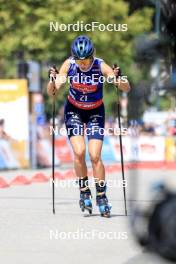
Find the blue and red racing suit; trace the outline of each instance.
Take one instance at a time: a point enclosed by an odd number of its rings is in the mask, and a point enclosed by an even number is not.
[[[68,137],[79,135],[84,135],[85,130],[89,140],[91,138],[103,140],[104,135],[104,131],[105,113],[103,101],[103,75],[101,71],[101,64],[102,60],[98,58],[94,58],[92,64],[88,70],[89,71],[81,71],[75,61],[72,57],[68,60],[70,61],[70,66],[68,72],[68,76],[70,83],[69,94],[65,106],[64,116],[67,133]],[[84,125],[86,125],[86,131]]]

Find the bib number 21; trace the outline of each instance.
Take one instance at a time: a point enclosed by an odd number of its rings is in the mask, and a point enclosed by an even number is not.
[[[84,102],[88,100],[87,95],[81,95],[80,97],[80,101],[83,101]]]

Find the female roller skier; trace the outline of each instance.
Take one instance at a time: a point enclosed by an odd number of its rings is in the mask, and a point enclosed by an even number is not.
[[[103,131],[105,122],[105,112],[103,100],[103,76],[112,83],[119,89],[127,93],[130,89],[129,82],[116,77],[121,69],[118,67],[113,71],[111,67],[105,63],[102,59],[95,57],[95,52],[93,44],[89,37],[82,35],[74,39],[71,46],[71,57],[65,60],[61,66],[58,74],[56,68],[50,68],[49,72],[53,81],[48,83],[47,90],[49,95],[52,96],[56,92],[65,84],[68,78],[70,86],[69,93],[65,105],[64,118],[68,136],[74,153],[74,166],[76,175],[79,179],[80,197],[80,201],[79,203],[82,211],[87,210],[91,213],[92,211],[91,192],[88,185],[87,168],[85,160],[86,145],[84,135],[87,134],[88,138],[88,149],[90,158],[92,165],[96,188],[96,202],[99,208],[100,213],[102,216],[109,217],[111,208],[108,202],[106,194],[105,169],[101,157],[101,153],[104,135]]]

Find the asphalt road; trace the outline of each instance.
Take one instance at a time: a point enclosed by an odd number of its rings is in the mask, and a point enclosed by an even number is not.
[[[123,194],[120,182],[121,178],[120,173],[115,173],[108,177],[109,180],[116,182],[115,186],[108,189],[108,196],[112,206],[112,217],[108,219],[101,217],[95,204],[95,189],[92,187],[93,195],[93,206],[94,208],[92,216],[82,213],[78,205],[79,196],[78,187],[73,181],[62,181],[62,185],[56,186],[56,214],[52,215],[52,208],[51,189],[50,182],[21,186],[13,186],[9,188],[0,189],[0,209],[1,213],[0,222],[0,263],[5,264],[10,264],[14,263],[23,264],[54,264],[58,263],[71,264],[82,263],[87,264],[94,263],[109,264],[113,263],[126,264],[167,263],[159,258],[146,252],[135,243],[128,221],[129,217],[124,216],[124,209]],[[151,171],[130,172],[126,174],[128,182],[128,201],[131,181],[136,174],[140,174],[140,193],[139,197],[134,199],[140,206],[151,202],[151,197],[147,199],[146,188],[146,184],[156,179],[170,175],[174,175],[174,172]],[[15,172],[2,173],[9,178],[17,173]],[[32,171],[25,171],[26,176],[32,175]]]

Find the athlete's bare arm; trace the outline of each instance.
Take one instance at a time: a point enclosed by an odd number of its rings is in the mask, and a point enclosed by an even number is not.
[[[115,86],[119,88],[121,90],[125,92],[129,92],[130,91],[130,87],[129,83],[127,79],[123,79],[119,78],[116,80],[116,76],[114,71],[113,70],[109,65],[104,62],[102,62],[101,65],[101,70],[104,76],[110,80],[112,79]]]
[[[69,64],[69,59],[65,60],[63,64],[61,66],[59,71],[59,75],[58,73],[57,75],[54,68],[51,68],[51,74],[56,77],[56,80],[52,82],[49,82],[47,86],[47,89],[48,95],[53,96],[59,89],[65,85],[67,78],[68,71],[70,63]]]

